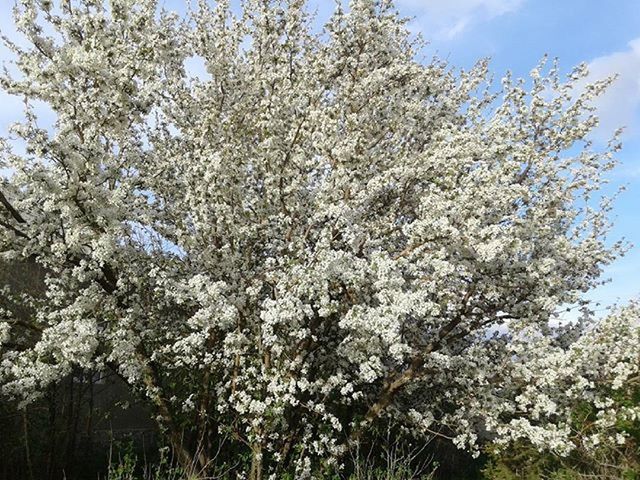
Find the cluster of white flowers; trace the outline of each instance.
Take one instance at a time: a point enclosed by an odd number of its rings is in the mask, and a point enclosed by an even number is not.
[[[556,66],[540,65],[526,82],[505,77],[500,93],[492,93],[485,62],[458,74],[440,60],[425,65],[415,60],[415,45],[389,0],[352,0],[347,10],[338,7],[322,35],[313,34],[303,0],[245,0],[242,14],[234,14],[229,0],[201,1],[186,20],[159,10],[156,0],[18,0],[15,24],[28,41],[27,48],[10,43],[20,76],[0,75],[2,89],[26,99],[27,115],[12,131],[27,145],[23,156],[2,142],[0,165],[12,170],[0,183],[0,254],[37,261],[46,273],[46,300],[38,304],[32,322],[41,331],[33,342],[20,341],[24,326],[4,315],[0,318],[0,381],[5,395],[27,400],[74,368],[111,368],[151,402],[182,460],[190,461],[175,429],[183,415],[198,411],[196,435],[216,436],[215,424],[252,452],[252,478],[279,465],[297,465],[299,478],[310,475],[318,460],[335,459],[382,417],[427,436],[436,431],[473,450],[484,440],[510,441],[519,437],[564,454],[573,446],[567,418],[572,402],[583,396],[599,406],[603,435],[618,416],[638,413],[611,410],[595,388],[605,383],[620,389],[638,369],[638,331],[615,315],[567,348],[549,325],[559,306],[572,303],[597,283],[601,269],[622,250],[605,244],[608,204],[595,209],[591,200],[612,165],[617,142],[602,152],[583,140],[596,123],[591,102],[610,82],[605,79],[577,95],[574,86],[588,74],[581,65],[563,82]],[[57,115],[51,131],[38,127],[32,104],[45,101]],[[195,55],[206,64],[207,78],[191,77],[184,62]]]

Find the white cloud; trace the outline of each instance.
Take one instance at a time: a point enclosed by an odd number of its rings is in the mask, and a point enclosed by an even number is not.
[[[625,138],[640,135],[640,37],[629,42],[627,50],[596,58],[589,62],[590,79],[597,80],[615,74],[619,75],[617,80],[602,97],[596,101],[601,124],[596,135],[604,139],[609,138],[614,130],[622,126],[626,127]]]
[[[434,36],[440,39],[451,39],[457,36],[474,23],[491,20],[496,17],[515,11],[523,4],[525,0],[398,0],[398,5],[416,13],[420,24],[428,36]]]

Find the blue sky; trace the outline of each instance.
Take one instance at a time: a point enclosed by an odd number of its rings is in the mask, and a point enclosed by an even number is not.
[[[596,140],[602,140],[617,127],[626,126],[623,151],[619,154],[620,166],[610,176],[612,185],[625,185],[627,189],[618,200],[613,213],[615,225],[610,238],[614,241],[623,237],[636,246],[625,256],[607,269],[604,276],[613,280],[589,294],[590,298],[608,305],[618,300],[625,301],[640,295],[640,0],[396,0],[399,11],[411,19],[410,30],[421,34],[429,43],[423,53],[426,59],[436,55],[459,67],[468,68],[480,58],[491,57],[491,71],[497,78],[510,69],[515,76],[526,76],[544,54],[559,58],[561,66],[567,71],[580,62],[588,63],[595,79],[616,73],[620,76],[613,88],[598,102],[601,126],[596,135]],[[21,101],[0,93],[0,136],[4,136],[10,122],[21,117]],[[317,9],[320,22],[333,10],[334,0],[309,0],[310,8]],[[10,34],[9,0],[0,0],[0,30]],[[168,9],[183,10],[183,0],[164,0]],[[0,49],[0,59],[7,59],[7,53]]]

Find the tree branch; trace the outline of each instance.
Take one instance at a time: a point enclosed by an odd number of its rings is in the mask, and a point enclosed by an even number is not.
[[[4,227],[11,231],[16,235],[23,238],[28,239],[29,237],[27,234],[8,223],[4,222],[0,220],[0,226]]]
[[[7,199],[4,194],[0,190],[0,202],[6,209],[16,221],[22,224],[26,223],[26,220],[22,216],[11,204]]]

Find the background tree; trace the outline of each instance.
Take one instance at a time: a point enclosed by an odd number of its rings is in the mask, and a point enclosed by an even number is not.
[[[522,393],[516,399],[522,405],[540,403],[536,410],[553,411],[559,395],[552,393],[563,383],[571,403],[567,424],[574,447],[566,456],[553,455],[525,438],[516,438],[507,449],[496,444],[490,450],[492,459],[484,470],[487,479],[548,478],[577,479],[596,478],[606,479],[635,478],[640,471],[639,445],[640,439],[640,343],[639,304],[635,302],[623,308],[619,308],[570,346],[568,350],[563,349],[557,354],[549,354],[542,369],[545,373],[527,381],[526,385],[521,385]],[[580,390],[581,396],[574,396]]]
[[[15,12],[15,25],[29,42],[24,48],[6,39],[21,75],[4,74],[0,81],[7,92],[25,97],[26,119],[11,130],[27,145],[23,155],[5,142],[0,166],[12,169],[0,186],[0,250],[5,258],[31,258],[46,271],[46,302],[39,302],[30,323],[39,333],[32,349],[13,348],[20,333],[10,315],[0,325],[3,349],[0,373],[4,395],[28,403],[75,368],[112,369],[149,402],[182,464],[206,470],[222,436],[233,438],[232,454],[250,457],[246,473],[252,479],[288,470],[303,478],[340,465],[348,445],[364,441],[379,422],[391,422],[418,437],[439,435],[475,452],[482,442],[523,438],[564,455],[575,446],[568,425],[572,398],[557,395],[565,384],[551,382],[525,402],[528,383],[562,365],[572,336],[550,326],[562,306],[578,302],[621,248],[606,246],[608,200],[593,201],[618,146],[615,138],[603,152],[584,139],[597,122],[590,102],[611,82],[606,80],[576,91],[588,72],[580,65],[562,82],[556,65],[535,67],[528,82],[504,78],[498,94],[487,80],[487,62],[459,74],[439,60],[424,64],[416,59],[416,46],[390,1],[353,0],[346,10],[338,6],[323,35],[312,34],[303,0],[245,0],[241,14],[234,15],[228,1],[200,2],[185,20],[160,10],[155,0],[19,0]],[[53,129],[39,128],[32,104],[45,101],[57,115]],[[192,55],[204,59],[208,78],[192,78],[183,65]],[[587,381],[572,390],[577,397],[590,388]]]

